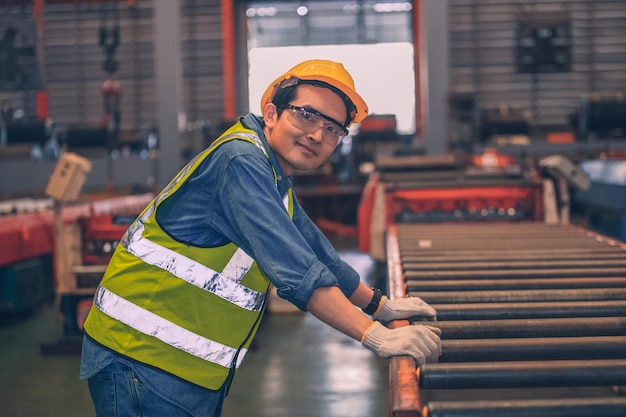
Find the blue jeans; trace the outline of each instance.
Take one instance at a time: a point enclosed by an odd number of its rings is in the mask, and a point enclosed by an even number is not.
[[[220,417],[226,388],[216,391],[208,390],[181,380],[175,377],[149,367],[124,361],[117,361],[108,365],[95,375],[88,379],[89,390],[95,407],[97,417]]]

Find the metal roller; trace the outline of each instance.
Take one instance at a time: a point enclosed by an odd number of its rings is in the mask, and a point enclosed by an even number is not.
[[[517,279],[449,280],[434,281],[428,280],[408,280],[406,283],[409,296],[419,296],[419,291],[454,291],[477,290],[533,289],[564,288],[593,288],[626,287],[626,277],[579,277],[575,278],[555,278],[545,279],[533,278]]]
[[[473,339],[455,340],[443,340],[442,345],[442,354],[438,361],[443,362],[511,361],[538,360],[622,359],[626,359],[626,336],[592,336],[590,337],[562,337],[540,338],[517,338],[477,340]]]
[[[442,339],[483,339],[506,338],[529,338],[562,337],[607,336],[626,336],[626,317],[574,317],[572,318],[554,318],[499,320],[455,321],[441,321],[429,322],[428,324],[442,329]]]
[[[420,240],[424,240],[429,239],[437,243],[436,249],[443,250],[447,249],[445,245],[457,241],[472,241],[480,244],[473,246],[466,246],[463,250],[471,250],[484,249],[482,244],[491,241],[498,241],[507,242],[500,250],[510,249],[509,244],[511,234],[504,231],[498,231],[498,233],[476,233],[466,232],[448,233],[435,231],[431,232],[423,232],[403,234],[399,239],[399,243],[414,243]],[[536,245],[530,244],[526,245],[528,249],[536,249],[543,246],[548,242],[557,241],[562,241],[565,243],[560,246],[553,246],[553,248],[586,248],[599,247],[594,243],[604,239],[590,239],[582,233],[570,232],[565,231],[561,233],[555,231],[551,233],[535,231],[536,232],[523,233],[515,232],[516,239],[524,243],[533,242],[537,243]],[[572,244],[572,239],[577,240]],[[579,242],[583,242],[582,246]]]
[[[590,302],[586,301],[572,302],[543,302],[521,303],[495,303],[473,304],[436,304],[432,305],[437,311],[437,318],[442,321],[455,320],[484,320],[534,318],[596,317],[603,317],[626,316],[626,300],[617,300],[615,301],[600,301]]]
[[[422,271],[439,270],[481,270],[512,269],[516,268],[533,269],[558,269],[575,267],[594,268],[626,268],[626,255],[622,259],[600,260],[595,259],[591,260],[571,259],[565,260],[526,260],[514,259],[507,261],[457,262],[413,262],[403,261],[403,267],[407,270],[418,270]]]
[[[626,251],[612,248],[593,250],[557,250],[553,249],[549,251],[538,250],[499,251],[490,253],[470,251],[461,251],[445,252],[421,250],[404,250],[401,255],[403,263],[418,262],[444,262],[449,264],[470,262],[522,260],[536,261],[541,260],[552,260],[561,261],[570,259],[581,260],[599,260],[622,259],[626,256]]]
[[[508,236],[512,233],[521,237],[541,239],[545,237],[583,237],[594,236],[593,232],[577,227],[554,227],[536,222],[522,223],[515,222],[509,223],[503,223],[494,228],[493,224],[469,223],[461,224],[457,223],[441,224],[419,224],[409,225],[405,223],[398,226],[400,231],[399,238],[401,240],[416,237],[436,237],[440,239],[460,238],[469,239],[475,238],[500,237]],[[454,226],[460,226],[455,229]]]
[[[511,239],[508,237],[497,239],[485,239],[480,242],[472,241],[471,243],[482,248],[485,252],[494,251],[520,249],[525,249],[531,247],[538,249],[543,248],[547,250],[556,247],[566,247],[571,246],[595,248],[605,246],[604,242],[592,240],[582,237],[543,239],[530,238],[522,239]],[[448,240],[436,239],[435,243],[431,243],[431,248],[436,249],[443,249],[450,250],[457,249],[461,250],[466,248],[469,241],[463,239],[451,238]],[[428,238],[421,237],[416,239],[414,245],[424,245],[420,242],[430,241]]]
[[[558,277],[583,277],[587,276],[606,277],[622,277],[626,276],[626,268],[562,268],[558,269],[504,269],[477,271],[462,271],[436,270],[432,271],[410,270],[405,271],[404,275],[407,280],[416,279],[428,280],[455,279],[490,279],[502,277],[503,278],[537,278],[541,277],[545,278]]]
[[[398,225],[398,241],[404,242],[413,239],[431,238],[444,240],[455,239],[471,240],[476,238],[503,237],[508,237],[514,234],[516,238],[533,238],[539,242],[546,238],[587,238],[591,241],[598,240],[608,240],[607,238],[592,231],[575,226],[569,227],[552,226],[535,222],[525,223],[507,223],[503,222],[494,227],[494,224],[467,223],[463,224],[457,223],[441,224],[416,224],[412,225],[404,224]]]
[[[419,388],[428,389],[513,388],[562,387],[603,386],[613,386],[626,385],[626,359],[607,359],[605,360],[571,360],[537,361],[474,363],[446,363],[424,364],[418,371]]]
[[[501,230],[512,230],[519,233],[532,232],[548,231],[552,233],[571,233],[578,229],[563,227],[556,227],[538,222],[530,221],[519,223],[506,223],[499,225],[497,229],[489,224],[482,223],[468,224],[464,224],[462,228],[458,228],[455,224],[429,224],[409,225],[401,224],[397,226],[400,231],[407,234],[418,232],[421,233],[433,230],[454,233],[472,232],[472,234],[476,233],[496,233]]]
[[[445,402],[437,401],[429,402],[422,410],[422,417],[622,417],[626,416],[626,397],[607,397],[603,398],[567,398],[545,399],[532,399],[497,401],[465,401]]]
[[[485,291],[478,291],[420,292],[418,296],[428,303],[433,304],[486,303],[529,302],[566,301],[593,301],[626,300],[626,288],[585,288],[583,289],[559,289],[525,290]]]

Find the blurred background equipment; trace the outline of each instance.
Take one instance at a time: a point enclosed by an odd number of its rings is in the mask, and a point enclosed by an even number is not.
[[[588,140],[592,139],[601,140],[613,139],[614,138],[622,139],[626,138],[626,98],[624,93],[602,94],[594,93],[581,96],[577,110],[571,116],[577,136],[579,140]]]
[[[490,109],[482,109],[479,123],[481,131],[481,142],[493,145],[498,144],[502,145],[507,144],[526,145],[530,144],[530,137],[531,131],[528,111],[516,108],[510,108],[506,106],[499,106],[501,107]]]
[[[40,90],[43,86],[42,79],[41,50],[37,38],[37,26],[33,18],[20,20],[0,20],[0,92],[7,91]]]

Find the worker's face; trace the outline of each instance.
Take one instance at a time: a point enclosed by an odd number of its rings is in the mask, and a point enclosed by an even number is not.
[[[323,139],[323,130],[320,128],[308,133],[297,127],[291,118],[288,110],[284,110],[279,118],[275,104],[269,103],[264,109],[265,132],[268,142],[275,153],[284,174],[289,176],[298,172],[312,170],[323,164],[336,148],[336,144]],[[342,100],[337,94],[326,88],[303,84],[298,86],[295,99],[289,104],[313,110],[337,121],[345,121],[346,109]]]

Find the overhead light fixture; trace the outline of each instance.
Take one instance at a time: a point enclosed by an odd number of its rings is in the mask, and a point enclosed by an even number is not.
[[[279,10],[275,7],[261,7],[257,8],[248,8],[246,11],[246,16],[249,17],[271,17],[276,15],[278,11]]]
[[[406,12],[412,10],[412,4],[409,2],[403,2],[399,3],[375,3],[373,7],[374,11],[382,13],[391,12]]]

